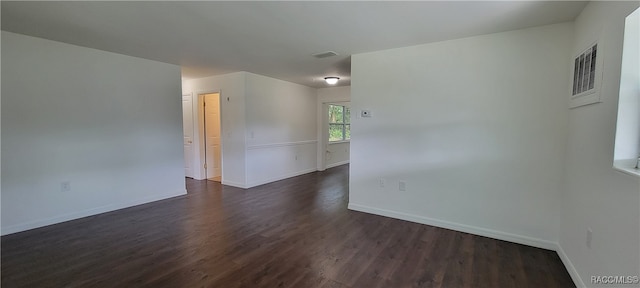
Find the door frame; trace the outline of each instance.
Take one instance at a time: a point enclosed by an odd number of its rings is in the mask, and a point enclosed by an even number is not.
[[[185,173],[185,177],[196,178],[194,167],[195,167],[194,158],[195,160],[195,141],[197,131],[195,127],[196,123],[193,112],[193,93],[189,92],[190,93],[182,93],[182,100],[183,102],[185,97],[189,97],[192,105],[191,110],[191,147],[191,151],[190,155],[185,155],[185,157],[189,157],[191,163],[190,172],[190,176]],[[184,120],[184,114],[183,116],[183,122]],[[184,129],[184,123],[182,128]],[[184,137],[184,130],[183,134]],[[184,142],[183,145],[184,147]]]
[[[193,165],[198,167],[197,171],[194,171],[194,175],[198,176],[197,180],[203,180],[207,179],[206,170],[203,165],[206,163],[206,143],[204,105],[204,95],[219,93],[220,137],[220,153],[221,157],[220,161],[221,165],[221,182],[224,181],[224,140],[224,115],[223,102],[222,100],[223,94],[221,90],[206,90],[204,91],[199,91],[194,93],[197,97],[197,101],[193,101],[195,106],[194,108],[197,116],[197,133],[198,137],[197,142],[198,143],[197,156]]]

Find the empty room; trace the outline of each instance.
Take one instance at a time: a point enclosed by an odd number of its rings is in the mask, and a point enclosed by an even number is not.
[[[636,1],[194,1],[1,1],[1,65],[0,286],[10,287],[640,287],[640,3]]]

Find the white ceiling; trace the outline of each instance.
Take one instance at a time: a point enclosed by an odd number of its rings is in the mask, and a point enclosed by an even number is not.
[[[196,78],[239,71],[247,71],[314,87],[327,87],[322,79],[326,76],[338,76],[343,79],[338,85],[350,85],[350,55],[367,52],[518,29],[574,20],[587,3],[582,1],[552,2],[523,1],[507,2],[246,2],[15,2],[1,1],[1,29],[9,31],[164,62],[181,65],[184,78]],[[318,60],[310,55],[331,49],[341,55]]]

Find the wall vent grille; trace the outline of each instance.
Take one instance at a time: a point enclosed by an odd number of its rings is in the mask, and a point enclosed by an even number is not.
[[[595,85],[597,48],[597,44],[594,44],[593,46],[587,49],[582,53],[575,58],[574,63],[573,84],[572,95],[574,96],[594,89]]]
[[[311,55],[313,56],[320,59],[325,58],[336,56],[339,55],[336,52],[332,51],[325,51],[327,52],[322,52],[314,54]]]

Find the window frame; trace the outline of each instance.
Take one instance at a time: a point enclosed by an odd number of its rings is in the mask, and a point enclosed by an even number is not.
[[[346,128],[348,125],[350,131],[350,116],[347,120],[346,113],[348,109],[350,115],[350,107],[344,105],[334,104],[329,103],[327,107],[327,114],[332,110],[332,106],[337,107],[341,107],[342,113],[342,122],[331,122],[331,116],[328,120],[327,133],[328,133],[327,137],[328,143],[332,144],[346,142],[350,142],[350,134],[347,139]],[[331,133],[330,133],[332,125],[337,125],[341,126],[342,135],[341,139],[337,140],[331,140]]]

